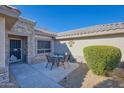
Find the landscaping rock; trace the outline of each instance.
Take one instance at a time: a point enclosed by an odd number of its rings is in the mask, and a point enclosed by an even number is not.
[[[123,72],[123,70],[119,68],[116,68],[113,72],[109,72],[110,76],[109,74],[109,77],[101,76],[96,75],[90,71],[86,74],[84,81],[85,82],[83,82],[81,87],[84,88],[124,88],[124,78],[117,77],[120,76],[123,77],[123,74],[122,76],[120,75],[124,73]]]
[[[117,68],[113,70],[112,75],[115,76],[122,78],[124,78],[124,69],[122,68]]]
[[[92,88],[101,82],[111,78],[108,77],[95,75],[96,74],[92,73],[91,69],[90,72],[89,70],[85,77],[84,82],[83,82],[81,87],[84,88]]]

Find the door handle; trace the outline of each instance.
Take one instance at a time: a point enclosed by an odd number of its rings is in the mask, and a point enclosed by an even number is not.
[[[14,49],[14,51],[18,51],[18,49]]]

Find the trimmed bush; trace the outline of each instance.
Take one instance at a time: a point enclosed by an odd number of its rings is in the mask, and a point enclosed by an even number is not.
[[[114,70],[112,69],[116,68],[119,63],[121,59],[121,55],[122,57],[120,49],[117,48],[112,46],[87,46],[89,47],[85,47],[83,51],[84,53],[84,57],[86,62],[88,66],[92,71],[93,72],[98,75],[104,75],[109,71]]]

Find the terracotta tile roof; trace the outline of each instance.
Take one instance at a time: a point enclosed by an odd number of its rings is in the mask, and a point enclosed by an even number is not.
[[[83,35],[87,34],[85,35],[90,34],[91,34],[103,32],[105,31],[106,32],[118,31],[118,29],[124,29],[124,23],[114,23],[110,24],[106,24],[93,26],[79,29],[72,30],[63,32],[57,34],[57,38],[63,38],[76,36],[81,35],[85,36]]]
[[[22,12],[15,7],[8,5],[1,5],[4,6],[7,8],[11,9],[20,13]]]
[[[56,33],[48,31],[44,29],[42,29],[36,28],[35,30],[35,34],[43,35],[48,36],[55,37],[56,35]]]

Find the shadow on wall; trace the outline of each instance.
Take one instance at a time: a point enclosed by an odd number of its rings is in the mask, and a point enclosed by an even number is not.
[[[60,43],[59,41],[55,41],[54,52],[54,54],[63,55],[67,54],[66,53],[70,55],[70,59],[69,57],[70,62],[76,62],[76,57],[75,59],[68,47],[66,43]]]

